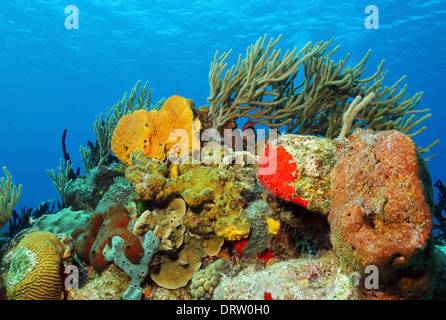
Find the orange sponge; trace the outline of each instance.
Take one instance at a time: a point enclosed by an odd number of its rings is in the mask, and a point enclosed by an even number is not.
[[[148,116],[149,111],[143,110],[137,110],[130,114],[124,115],[119,121],[114,130],[111,143],[111,147],[112,151],[124,164],[129,165],[130,163],[131,155],[135,150],[140,149],[146,154],[148,154],[151,144],[150,137],[152,137],[155,130],[153,125]]]
[[[124,115],[119,121],[113,133],[111,144],[112,152],[126,165],[131,165],[131,154],[137,150],[142,150],[147,157],[164,160],[168,152],[178,141],[169,140],[171,132],[175,129],[184,129],[188,133],[189,139],[187,147],[192,147],[192,122],[194,121],[193,104],[191,100],[176,95],[167,99],[160,110],[153,110],[149,111],[143,110],[137,110],[130,114]]]

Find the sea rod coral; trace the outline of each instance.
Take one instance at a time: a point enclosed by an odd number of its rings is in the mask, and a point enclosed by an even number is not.
[[[10,174],[5,166],[2,168],[6,175],[7,179],[2,177],[0,180],[0,229],[9,221],[14,207],[21,195],[22,185],[17,186],[12,183],[12,179]]]
[[[417,110],[423,92],[417,93],[411,97],[406,93],[407,86],[397,90],[405,76],[390,86],[383,86],[387,71],[383,71],[384,59],[379,66],[376,72],[364,78],[366,69],[365,65],[370,55],[370,49],[358,64],[352,67],[347,65],[349,55],[336,64],[331,57],[339,48],[338,46],[326,53],[333,40],[327,42],[321,41],[315,44],[309,42],[300,50],[287,51],[281,58],[281,50],[274,49],[281,37],[266,43],[267,34],[248,48],[245,59],[240,55],[237,63],[228,70],[226,61],[231,51],[224,53],[220,56],[216,53],[209,75],[210,95],[208,99],[209,104],[209,115],[215,129],[219,129],[231,120],[246,117],[272,128],[285,127],[287,132],[305,135],[310,134],[334,138],[340,134],[342,119],[352,97],[360,96],[364,97],[372,92],[376,92],[376,98],[354,118],[352,128],[369,128],[376,131],[395,129],[412,137],[424,131],[426,127],[413,131],[416,126],[431,116],[430,112],[420,118],[416,118],[417,114],[429,112],[429,109]],[[426,148],[418,148],[419,153],[427,153],[438,141]],[[304,73],[299,75],[300,68]]]

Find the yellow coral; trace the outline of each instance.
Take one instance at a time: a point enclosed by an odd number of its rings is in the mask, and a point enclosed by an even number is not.
[[[49,232],[33,232],[22,239],[15,250],[8,273],[7,280],[7,298],[10,300],[59,300],[63,298],[63,294],[60,273],[60,268],[62,264],[62,257],[65,256],[66,248],[56,235]]]
[[[178,164],[174,164],[172,168],[171,169],[170,174],[170,178],[172,178],[173,179],[178,177],[179,175],[179,168]]]
[[[193,109],[193,101],[176,95],[167,99],[160,110],[137,110],[130,114],[124,115],[119,121],[114,130],[111,143],[112,152],[127,166],[131,164],[131,156],[134,151],[138,150],[142,150],[147,157],[164,160],[169,150],[176,144],[182,150],[192,147],[193,125],[194,118]],[[175,129],[183,129],[188,133],[189,137],[188,146],[184,140],[177,141],[169,140],[171,133]]]
[[[175,165],[171,168],[169,177],[169,168],[163,162],[153,158],[149,159],[139,150],[132,154],[132,165],[126,168],[126,179],[133,184],[140,199],[158,202],[164,201],[170,197],[181,196],[192,210],[188,210],[183,220],[187,229],[195,234],[206,235],[214,231],[215,221],[223,217],[238,216],[241,210],[246,204],[246,200],[241,196],[247,185],[237,180],[236,172],[228,170],[218,170],[214,168],[182,163],[178,165],[178,178]]]
[[[240,240],[244,238],[247,238],[248,234],[247,234],[242,231],[233,228],[235,227],[231,226],[226,229],[226,233],[222,235],[226,240],[233,241]]]
[[[232,216],[220,219],[216,222],[215,229],[217,236],[222,237],[229,241],[234,241],[243,239],[248,237],[250,230],[250,226],[247,220],[240,216]]]
[[[269,232],[270,233],[274,235],[276,235],[278,231],[280,228],[280,222],[271,218],[268,218],[267,220]]]

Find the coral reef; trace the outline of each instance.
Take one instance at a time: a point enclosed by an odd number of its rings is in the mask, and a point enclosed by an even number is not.
[[[267,202],[274,213],[274,218],[281,224],[275,235],[270,237],[268,249],[273,252],[276,258],[281,260],[311,256],[311,257],[318,256],[332,249],[330,241],[330,226],[327,220],[327,217],[320,214],[309,211],[301,206],[271,197],[267,197]]]
[[[101,272],[100,276],[93,278],[83,286],[77,289],[71,289],[69,294],[66,300],[121,300],[124,293],[129,287],[131,284],[131,278],[115,264],[112,264]]]
[[[103,190],[102,192],[103,194],[101,199],[98,204],[99,206],[103,203],[112,201],[125,206],[128,205],[135,193],[134,187],[128,182],[124,176],[119,176],[113,179],[113,183],[104,194]]]
[[[269,239],[269,230],[268,219],[270,219],[273,214],[272,210],[265,201],[261,200],[257,200],[249,205],[243,212],[242,216],[246,218],[248,222],[251,227],[251,231],[246,245],[243,249],[243,254],[248,257],[250,257],[262,252],[262,251],[268,247]]]
[[[7,298],[11,300],[60,300],[64,297],[61,278],[61,271],[62,259],[68,257],[67,246],[56,235],[49,232],[39,231],[30,233],[20,241],[13,253],[7,277]]]
[[[156,200],[160,201],[165,199],[164,191],[164,187],[167,181],[166,177],[169,171],[167,166],[159,160],[154,158],[148,159],[142,150],[136,150],[132,156],[132,165],[125,170],[125,176],[128,181],[133,184],[140,199],[149,201]]]
[[[200,166],[190,166],[180,164],[180,175],[177,179],[172,179],[165,187],[166,196],[173,194],[181,195],[189,206],[194,207],[198,207],[202,205],[206,202],[212,202],[216,203],[218,197],[223,195],[225,191],[234,196],[239,196],[239,202],[244,202],[243,198],[240,196],[243,189],[242,185],[238,183],[233,174],[224,171],[220,171],[210,167]],[[219,215],[225,215],[222,211]]]
[[[395,130],[375,133],[370,130],[357,130],[348,138],[340,137],[333,142],[326,138],[300,137],[285,135],[278,139],[274,155],[270,157],[272,145],[268,145],[259,162],[259,180],[274,196],[304,206],[312,211],[328,215],[331,231],[331,242],[334,252],[341,257],[341,262],[364,277],[368,266],[372,265],[378,267],[380,288],[375,291],[360,285],[358,292],[363,299],[378,299],[427,298],[432,293],[435,276],[435,267],[432,234],[432,214],[433,209],[432,186],[427,168],[420,156],[414,143],[410,138]],[[305,199],[308,194],[302,184],[298,184],[299,176],[310,172],[310,180],[303,185],[312,189],[312,196],[323,196],[322,200],[316,201],[318,206],[311,206],[312,201]],[[260,171],[266,162],[265,157],[270,162],[276,159],[278,168],[274,175],[261,175]],[[302,139],[309,140],[321,139],[323,144],[329,143],[329,147],[322,150],[315,148],[305,148]],[[326,182],[320,184],[320,176],[311,176],[312,172],[320,173]],[[292,151],[301,147],[306,151],[301,154]],[[301,240],[307,241],[305,232]],[[283,142],[294,141],[290,146]]]
[[[63,205],[59,202],[54,199],[41,202],[36,208],[27,208],[25,206],[20,209],[20,215],[16,210],[12,210],[11,217],[7,226],[8,232],[7,232],[9,239],[13,239],[18,233],[27,229],[31,228],[38,219],[44,215],[53,214],[55,211],[63,209]],[[57,204],[58,209],[55,208],[56,204]]]
[[[179,168],[179,176],[175,178],[168,178],[169,168],[158,160],[151,158],[146,158],[142,151],[136,151],[132,156],[132,165],[126,169],[126,177],[135,187],[139,198],[148,201],[162,202],[168,198],[181,196],[190,208],[184,218],[184,224],[188,230],[196,234],[205,235],[214,232],[213,223],[218,224],[217,220],[239,215],[241,209],[246,205],[246,200],[242,197],[243,191],[249,189],[244,182],[238,180],[236,171],[223,169],[219,170],[211,167],[180,163]],[[227,227],[231,227],[223,220],[221,224]],[[245,234],[250,231],[246,229]]]
[[[349,150],[340,156],[332,172],[333,189],[332,200],[332,209],[329,216],[333,249],[350,268],[363,275],[367,266],[373,265],[379,268],[379,290],[368,290],[361,285],[358,290],[362,298],[374,299],[427,299],[432,292],[435,278],[435,263],[431,213],[433,208],[432,185],[426,165],[417,152],[414,142],[403,134],[395,130],[376,133],[370,130],[357,130],[349,138]]]
[[[250,224],[247,219],[238,215],[234,215],[229,217],[224,217],[215,222],[215,232],[217,236],[225,238],[226,240],[233,241],[240,240],[244,238],[247,238],[250,232],[251,228]]]
[[[64,202],[67,206],[71,206],[75,210],[93,211],[107,192],[110,187],[115,184],[115,179],[119,177],[123,177],[123,173],[119,169],[121,164],[113,163],[108,166],[104,166],[92,168],[87,176],[83,177],[79,177],[71,183],[69,187],[65,191]],[[116,202],[117,199],[111,199]]]
[[[165,251],[173,250],[174,251],[180,247],[183,243],[184,235],[186,229],[183,223],[183,218],[186,212],[186,204],[182,198],[176,198],[169,203],[168,207],[163,210],[155,211],[145,211],[138,219],[134,226],[133,233],[137,235],[142,235],[149,231],[153,231],[154,235],[160,239],[161,243],[161,249]]]
[[[206,239],[200,237],[186,232],[181,246],[175,251],[161,251],[155,258],[150,267],[151,278],[157,285],[166,289],[177,289],[186,286],[189,281],[202,265],[202,259],[207,257],[216,255],[220,250],[223,244],[223,239],[219,237],[213,237]]]
[[[176,95],[151,106],[151,93],[144,84],[138,96],[139,83],[114,106],[98,117],[93,125],[97,140],[79,148],[87,176],[74,173],[65,145],[66,129],[62,139],[65,162],[61,160],[59,170],[47,170],[64,203],[57,213],[32,216],[32,210],[23,208],[21,217],[13,210],[22,186],[14,186],[6,169],[0,185],[0,226],[10,220],[10,238],[2,242],[0,284],[8,299],[133,300],[182,299],[186,300],[235,299],[275,300],[280,299],[445,299],[445,247],[435,247],[433,229],[446,230],[444,186],[440,181],[435,185],[440,189],[439,203],[434,207],[432,183],[426,164],[420,155],[429,151],[437,142],[426,148],[417,148],[411,138],[426,129],[413,130],[431,114],[416,119],[417,115],[430,110],[415,110],[423,93],[407,96],[405,88],[396,90],[403,77],[390,87],[383,87],[383,63],[367,78],[363,78],[370,51],[355,65],[347,67],[347,57],[336,64],[331,57],[339,48],[327,51],[333,41],[312,43],[285,53],[275,48],[280,38],[267,42],[266,35],[248,48],[245,59],[241,55],[236,66],[226,70],[229,53],[216,54],[209,76],[210,92],[209,105],[195,109],[192,100]],[[63,265],[78,268],[79,285],[64,291]],[[286,130],[278,137],[271,129],[266,136],[252,130],[257,124]],[[441,244],[446,236],[440,232],[435,240]],[[30,228],[36,219],[35,227],[19,232],[25,223]],[[242,117],[248,118],[244,125],[235,120]],[[440,224],[434,227],[432,212]]]
[[[166,253],[159,255],[157,260],[155,260],[150,269],[151,278],[157,285],[167,289],[175,289],[186,286],[189,281],[199,269],[202,263],[201,259],[206,256],[204,250],[203,243],[199,237],[186,233],[181,248],[172,254]]]

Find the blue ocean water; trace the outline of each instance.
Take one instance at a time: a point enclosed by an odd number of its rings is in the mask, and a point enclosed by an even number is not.
[[[196,106],[204,105],[209,94],[208,72],[216,50],[222,52],[234,49],[228,63],[234,64],[239,53],[245,54],[247,47],[266,33],[275,38],[282,33],[282,39],[277,46],[285,50],[303,46],[309,41],[329,40],[335,36],[334,46],[341,45],[335,56],[335,61],[351,53],[350,64],[354,65],[363,57],[369,48],[373,50],[367,64],[370,72],[374,72],[383,58],[388,71],[387,84],[391,85],[403,75],[407,75],[405,83],[411,96],[420,91],[425,92],[418,109],[431,108],[432,117],[423,123],[428,129],[413,140],[423,148],[439,138],[442,142],[431,151],[437,156],[428,162],[433,182],[441,179],[446,183],[444,164],[446,157],[444,121],[446,114],[444,95],[446,67],[446,3],[440,0],[424,1],[361,1],[337,2],[324,0],[284,1],[223,0],[207,1],[164,0],[152,1],[99,0],[64,2],[41,0],[25,1],[0,1],[0,103],[1,131],[0,166],[7,166],[15,184],[23,184],[22,195],[15,208],[36,207],[40,202],[59,197],[45,170],[58,167],[62,157],[61,138],[63,130],[67,129],[67,150],[75,167],[82,167],[79,151],[80,144],[95,140],[93,125],[96,116],[112,106],[140,80],[153,89],[153,102],[177,94],[194,100]],[[375,5],[379,10],[379,29],[366,29],[364,22],[369,14],[364,12],[367,5]],[[65,28],[65,19],[70,15],[64,11],[68,5],[75,5],[79,11],[79,29]]]

